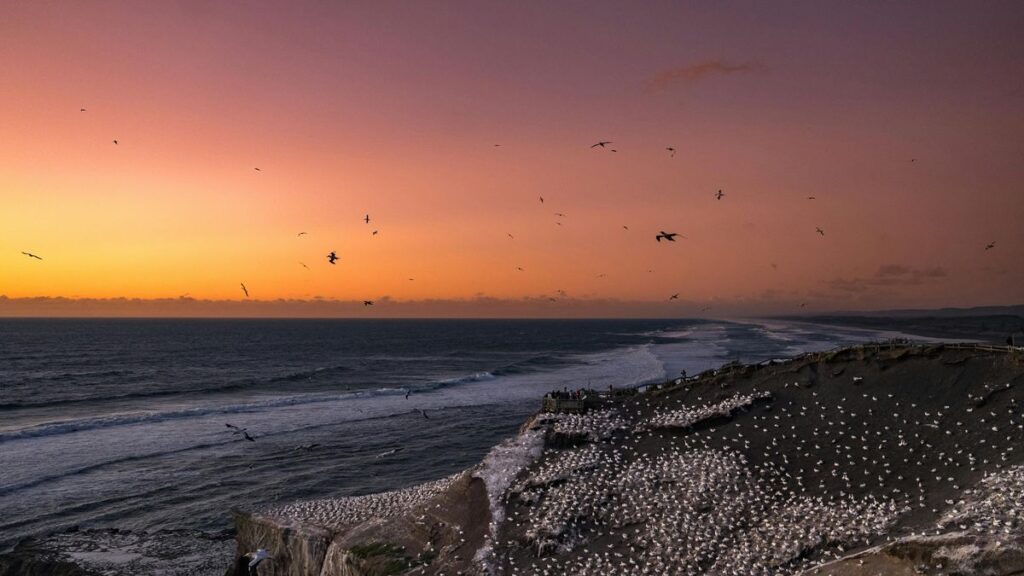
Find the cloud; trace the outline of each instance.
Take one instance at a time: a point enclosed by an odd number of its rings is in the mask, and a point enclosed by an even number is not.
[[[825,283],[833,290],[848,293],[858,293],[865,292],[871,289],[913,286],[918,286],[930,281],[935,281],[948,275],[947,271],[941,267],[916,268],[897,264],[887,264],[880,266],[874,276],[854,278],[836,278]]]
[[[711,60],[700,63],[660,72],[654,75],[647,83],[648,87],[654,91],[662,91],[677,85],[689,84],[712,77],[751,72],[757,69],[755,65],[743,63],[734,64],[717,60]]]

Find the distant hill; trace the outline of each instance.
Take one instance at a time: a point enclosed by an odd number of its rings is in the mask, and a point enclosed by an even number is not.
[[[904,311],[885,316],[881,313],[868,315],[848,315],[836,314],[816,316],[791,316],[786,319],[825,324],[862,328],[897,331],[911,334],[952,340],[980,340],[997,344],[1005,344],[1008,337],[1012,334],[1017,345],[1024,345],[1024,307],[1006,307],[1002,310],[1015,309],[1022,311],[1018,314],[1006,313],[982,314],[990,308],[972,309],[977,313],[970,315],[951,312],[959,309],[948,309],[944,311],[920,311],[920,315]]]

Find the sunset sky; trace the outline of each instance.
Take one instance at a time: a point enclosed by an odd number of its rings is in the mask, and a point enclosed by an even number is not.
[[[631,305],[659,314],[780,312],[1012,304],[1024,302],[1024,5],[1014,2],[210,2],[4,2],[0,22],[0,290],[0,316],[43,296],[95,303],[110,298],[207,300],[202,313],[216,315],[249,289],[252,300],[372,300],[405,304],[474,301],[473,316],[525,301],[524,315],[559,315],[559,306],[583,306],[593,315],[628,314]],[[661,229],[687,236],[674,243],[654,241]],[[341,257],[334,267],[325,258],[332,249]]]

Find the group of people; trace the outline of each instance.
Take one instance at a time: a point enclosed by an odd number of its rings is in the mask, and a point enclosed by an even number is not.
[[[561,391],[557,390],[548,393],[545,397],[556,399],[581,400],[588,396],[591,391],[583,388],[573,390],[569,390],[566,386]]]

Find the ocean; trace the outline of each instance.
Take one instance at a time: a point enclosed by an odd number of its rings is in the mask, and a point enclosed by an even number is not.
[[[69,527],[113,527],[135,531],[174,529],[220,530],[231,527],[231,508],[248,509],[300,500],[363,494],[400,488],[440,478],[478,463],[491,447],[515,432],[550,389],[636,386],[717,367],[732,360],[759,361],[893,336],[889,333],[773,321],[727,322],[684,320],[313,320],[0,319],[0,550],[9,548],[22,537]],[[251,442],[227,425],[245,428]]]

